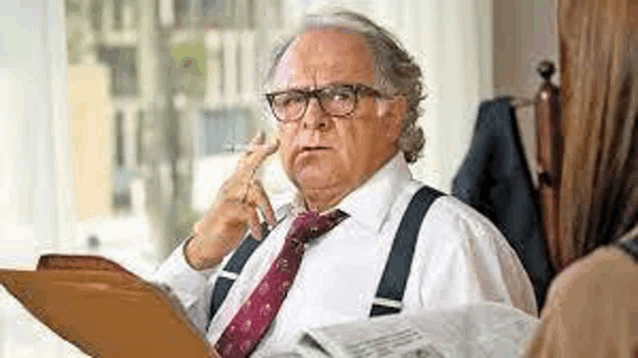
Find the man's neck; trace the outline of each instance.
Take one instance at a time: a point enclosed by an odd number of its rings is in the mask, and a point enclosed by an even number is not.
[[[340,188],[324,188],[320,189],[313,189],[304,191],[302,195],[303,200],[308,210],[314,211],[320,213],[325,212],[337,206],[341,200],[352,190],[345,191]]]

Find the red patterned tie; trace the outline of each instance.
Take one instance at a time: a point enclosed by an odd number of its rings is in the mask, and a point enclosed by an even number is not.
[[[308,211],[296,217],[286,238],[283,248],[255,290],[230,322],[215,345],[218,352],[222,357],[246,357],[251,353],[267,331],[278,312],[290,288],[299,268],[304,252],[304,243],[325,233],[334,227],[342,220],[346,218],[347,214],[339,210],[337,210],[321,216],[315,212]]]

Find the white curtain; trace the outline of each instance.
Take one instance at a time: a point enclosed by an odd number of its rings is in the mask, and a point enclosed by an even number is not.
[[[63,1],[31,0],[3,1],[0,7],[0,109],[0,169],[3,173],[0,177],[0,267],[33,269],[40,254],[53,251],[63,251],[74,237],[73,179],[71,173],[70,145],[66,78],[67,74],[66,40]],[[59,357],[70,348],[22,309],[4,290],[0,288],[0,357]]]
[[[34,258],[42,251],[63,250],[66,242],[73,241],[74,208],[67,94],[67,64],[63,1],[23,0],[18,2],[5,2],[0,7],[0,92],[0,132],[2,136],[0,143],[0,167],[3,173],[0,183],[0,220],[5,228],[11,227],[33,231],[33,240],[39,251],[31,253]],[[4,245],[10,240],[22,240],[18,237],[3,235],[0,245]],[[36,263],[26,259],[22,264],[27,266]],[[3,259],[11,259],[2,255],[0,264],[4,265]]]
[[[439,189],[449,192],[452,179],[462,161],[469,144],[480,101],[493,97],[493,23],[492,0],[311,0],[297,1],[289,0],[287,4],[290,16],[294,17],[323,6],[339,6],[363,13],[393,32],[422,66],[427,97],[422,106],[425,114],[420,120],[426,135],[426,144],[423,157],[412,168],[415,177]]]

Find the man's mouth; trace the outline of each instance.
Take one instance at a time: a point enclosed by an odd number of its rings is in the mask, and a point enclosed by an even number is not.
[[[311,152],[321,150],[325,150],[330,149],[329,147],[321,146],[303,146],[301,152]]]

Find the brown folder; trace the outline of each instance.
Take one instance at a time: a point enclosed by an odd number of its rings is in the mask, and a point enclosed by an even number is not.
[[[98,256],[46,255],[40,258],[36,271],[28,271],[0,269],[0,282],[33,315],[57,334],[90,356],[99,357],[216,357],[211,345],[207,342],[203,334],[190,322],[180,304],[162,288],[143,280],[110,260]]]

